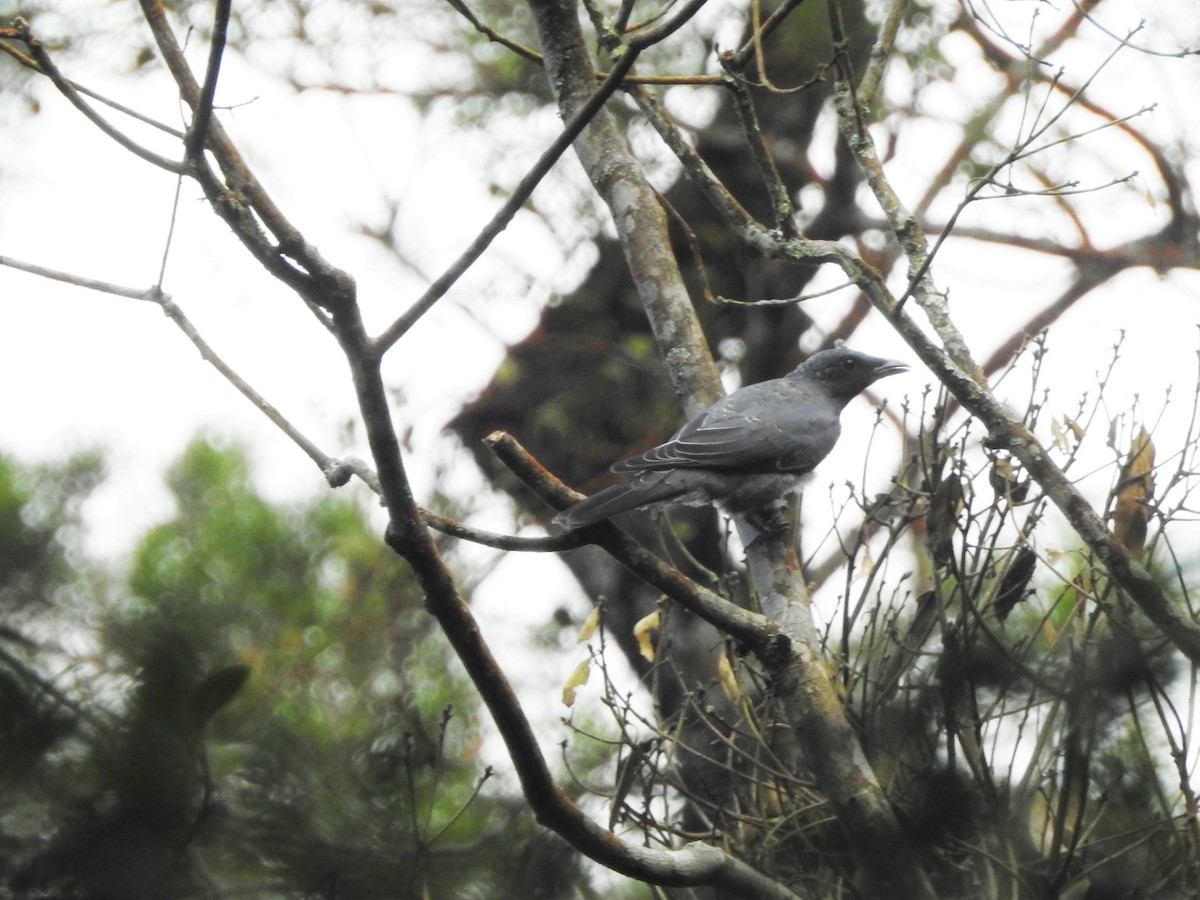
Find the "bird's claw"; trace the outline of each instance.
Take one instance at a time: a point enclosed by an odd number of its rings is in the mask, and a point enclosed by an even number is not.
[[[790,525],[784,516],[779,506],[773,505],[767,508],[753,512],[747,515],[747,522],[763,536],[776,537],[786,534],[790,531]]]

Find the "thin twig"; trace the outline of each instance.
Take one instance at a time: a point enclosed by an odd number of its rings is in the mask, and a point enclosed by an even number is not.
[[[523,58],[540,65],[543,61],[540,53],[527,46],[508,38],[479,19],[462,0],[447,0],[447,2],[477,30],[491,41],[500,44]]]
[[[329,328],[331,317],[344,312],[348,314],[356,296],[356,285],[349,274],[326,261],[320,253],[284,215],[249,167],[219,121],[209,118],[205,144],[214,156],[223,178],[218,178],[201,153],[192,157],[189,172],[201,185],[209,201],[242,242],[267,269],[299,294],[322,323]],[[202,91],[166,18],[166,9],[157,0],[140,0],[143,15],[184,102],[197,115]],[[264,227],[275,241],[268,240],[263,232]]]
[[[632,32],[626,39],[626,46],[625,53],[636,53],[664,40],[689,21],[709,0],[688,0],[680,10],[669,20],[652,28]]]
[[[183,131],[168,125],[103,95],[73,80],[64,78],[64,82],[81,95],[86,96],[112,109],[175,138],[181,139],[185,136]],[[25,67],[40,74],[46,74],[33,58],[21,52],[11,45],[0,39],[0,50]],[[0,29],[0,38],[16,38],[15,29]]]
[[[788,640],[767,617],[740,607],[692,580],[642,547],[610,523],[602,523],[582,530],[578,536],[579,543],[595,543],[645,581],[690,611],[732,637],[762,657],[768,666],[787,656]],[[494,432],[484,440],[505,465],[541,497],[556,508],[564,508],[575,495],[543,467],[511,436],[503,432]]]
[[[1121,50],[1129,46],[1128,40],[1144,27],[1144,21],[1130,31],[1097,67],[1079,88],[1070,95],[1058,111],[1036,127],[980,179],[974,183],[948,220],[946,229],[941,232],[931,248],[920,236],[921,251],[917,256],[909,255],[912,262],[908,286],[897,302],[902,305],[917,292],[940,249],[951,234],[959,217],[969,204],[980,198],[980,193],[985,186],[996,183],[995,179],[1002,170],[1017,161],[1032,155],[1029,148],[1055,125],[1087,90],[1098,75]],[[1145,110],[1140,110],[1136,115],[1140,115]],[[1046,146],[1053,146],[1057,141]]]
[[[794,238],[799,236],[795,218],[795,210],[790,193],[767,146],[748,87],[729,69],[726,84],[731,93],[742,124],[742,129],[753,155],[769,198],[774,217],[774,227],[785,237]],[[732,63],[732,54],[723,54],[720,59],[723,66]]]
[[[845,281],[826,289],[798,295],[790,298],[771,298],[759,300],[740,300],[717,296],[712,298],[712,302],[722,305],[729,305],[755,307],[793,305],[842,291],[856,286],[853,282]]]
[[[0,265],[12,268],[41,277],[84,288],[131,299],[153,302],[155,288],[137,289],[76,275],[30,263],[17,260],[11,257],[0,256]]]
[[[584,106],[568,121],[563,130],[514,189],[513,193],[460,256],[426,289],[425,293],[373,341],[374,352],[381,356],[417,323],[450,289],[475,262],[505,228],[529,198],[540,182],[614,92],[620,87],[624,77],[635,61],[637,54],[631,51],[620,58],[609,75]]]
[[[40,40],[34,37],[25,22],[19,22],[15,30],[29,49],[32,58],[39,68],[51,81],[63,96],[99,129],[123,147],[142,159],[162,169],[178,174],[184,170],[183,163],[165,157],[142,146],[112,125],[86,102],[70,81],[65,78],[45,50]]]
[[[418,511],[422,521],[428,526],[444,534],[474,543],[500,550],[524,552],[557,552],[582,546],[587,542],[574,535],[525,537],[495,533],[472,527],[453,519],[423,508]]]
[[[704,160],[692,144],[687,141],[650,91],[636,90],[629,93],[653,128],[682,165],[685,173],[731,227],[743,234],[761,229],[760,225],[729,191]]]
[[[303,434],[284,416],[218,355],[196,329],[178,306],[168,295],[155,290],[153,299],[199,351],[203,359],[211,364],[232,385],[311,458],[323,472],[333,471],[338,467],[339,461],[327,455]]]
[[[735,71],[744,71],[750,60],[759,55],[763,44],[775,29],[779,27],[790,13],[805,0],[785,0],[754,32],[744,45],[735,53],[731,65]],[[765,64],[760,75],[765,79]]]
[[[895,51],[895,43],[908,6],[908,0],[893,0],[871,51],[867,68],[858,86],[859,93],[862,103],[868,108],[874,105],[888,62]]]
[[[194,112],[192,124],[185,142],[185,154],[190,159],[202,152],[207,136],[209,123],[212,114],[216,88],[222,59],[227,37],[227,31],[231,10],[231,0],[217,0],[214,16],[214,24],[209,57],[204,80]]]
[[[1094,3],[1082,3],[1077,0],[1073,0],[1072,4],[1081,16],[1104,34],[1113,40],[1125,43],[1138,52],[1153,56],[1176,59],[1200,54],[1200,50],[1188,47],[1182,47],[1176,51],[1160,51],[1134,43],[1128,41],[1128,36],[1124,39],[1098,21],[1091,13]]]
[[[374,492],[379,493],[378,481],[365,465],[356,460],[339,460],[324,453],[216,353],[178,306],[158,285],[144,289],[133,288],[52,269],[38,265],[0,256],[1,265],[60,282],[121,297],[157,304],[199,351],[202,357],[303,451],[320,469],[332,486],[344,485],[350,473],[358,475]]]

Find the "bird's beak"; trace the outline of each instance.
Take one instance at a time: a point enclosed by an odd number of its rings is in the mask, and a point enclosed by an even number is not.
[[[909,371],[910,367],[908,364],[898,360],[883,360],[880,364],[875,367],[874,374],[875,379],[879,379],[891,375]]]

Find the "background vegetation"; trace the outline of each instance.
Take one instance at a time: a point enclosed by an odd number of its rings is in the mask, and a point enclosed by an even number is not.
[[[1163,6],[1145,23],[1117,0],[1058,8],[945,1],[599,4],[156,4],[94,6],[90,20],[57,3],[30,4],[0,22],[7,122],[32,134],[41,116],[79,114],[136,159],[147,180],[178,179],[182,191],[167,263],[201,243],[189,222],[213,216],[236,238],[214,253],[256,263],[228,277],[279,327],[193,323],[190,305],[217,307],[162,273],[150,289],[94,279],[70,243],[47,244],[47,260],[0,259],[7,268],[152,305],[339,491],[287,504],[264,498],[242,448],[209,434],[195,439],[166,475],[173,511],[117,562],[89,552],[83,511],[106,477],[103,454],[0,464],[0,879],[8,896],[67,897],[1189,897],[1200,889],[1194,698],[1200,641],[1194,598],[1195,372],[1166,353],[1151,363],[1186,374],[1167,398],[1129,397],[1150,374],[1125,364],[1119,337],[1109,360],[1079,360],[1079,328],[1124,285],[1148,272],[1185,287],[1200,262],[1193,191],[1195,122],[1151,113],[1151,76],[1192,72],[1200,21],[1187,3]],[[921,362],[933,378],[926,391],[849,410],[836,483],[795,510],[795,537],[761,538],[712,509],[640,515],[575,536],[544,536],[553,510],[606,483],[608,463],[658,440],[727,386],[775,376],[835,340]],[[465,153],[431,205],[413,211],[400,191],[336,214],[411,295],[380,294],[377,272],[334,264],[286,204],[353,178],[352,163],[304,174],[303,188],[266,186],[290,149],[221,92],[249,70],[377,121],[403,109],[454,126]],[[296,361],[288,378],[318,370],[324,391],[353,391],[352,421],[309,429],[271,403],[245,373],[278,369],[293,307],[348,369]],[[472,366],[469,340],[437,315],[456,303],[490,329],[518,295],[531,317],[475,397],[452,414],[453,451],[434,440],[447,421],[407,395],[447,385]],[[505,648],[477,621],[474,598],[492,588],[509,611],[544,608],[542,629]],[[504,574],[507,559],[557,555],[592,603],[592,615],[561,603],[549,561]],[[493,244],[509,224],[573,278],[543,275]],[[182,128],[114,99],[149,85],[186,112]],[[466,473],[470,453],[512,513],[502,529]],[[480,181],[494,192],[485,228],[455,192]],[[231,365],[209,339],[249,331],[249,364]],[[1152,324],[1163,347],[1175,347],[1196,318],[1190,311]],[[429,246],[445,218],[472,223],[455,247]],[[1127,293],[1131,330],[1162,311]],[[103,339],[121,357],[139,352],[114,331]],[[1064,382],[1060,360],[1096,377]],[[334,118],[306,121],[313,144]]]

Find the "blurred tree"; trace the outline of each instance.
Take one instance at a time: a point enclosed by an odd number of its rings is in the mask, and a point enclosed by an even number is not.
[[[254,490],[242,451],[207,438],[194,442],[168,476],[177,514],[141,539],[126,572],[100,573],[79,552],[76,511],[100,475],[99,458],[90,454],[54,468],[26,469],[6,459],[2,465],[5,631],[0,642],[0,688],[3,692],[0,843],[11,895],[92,898],[159,898],[246,893],[275,897],[572,896],[580,890],[582,873],[561,842],[539,835],[512,798],[495,789],[480,759],[475,707],[463,678],[447,667],[447,649],[432,629],[402,564],[371,535],[361,504],[341,497],[287,508],[271,505]],[[522,855],[537,861],[515,872],[510,862]]]
[[[420,829],[414,760],[445,758],[443,656],[418,680],[409,664],[435,620],[503,738],[531,815],[566,843],[534,841],[520,877],[546,869],[567,883],[506,882],[513,892],[586,890],[562,847],[679,897],[1189,896],[1200,890],[1194,699],[1200,642],[1191,574],[1198,415],[1190,409],[1166,449],[1142,409],[1109,409],[1110,373],[1078,403],[1042,378],[1050,328],[1122,273],[1143,266],[1165,275],[1200,268],[1197,217],[1181,131],[1159,131],[1100,77],[1120,56],[1144,79],[1153,64],[1191,64],[1176,44],[1199,27],[1186,3],[1155,11],[1151,34],[1113,31],[1097,16],[1131,10],[1119,0],[1037,9],[946,0],[665,5],[530,0],[527,6],[296,3],[241,7],[141,2],[145,30],[120,31],[132,70],[166,68],[189,118],[184,131],[159,125],[165,156],[112,127],[54,64],[78,43],[42,41],[44,21],[4,23],[0,45],[13,61],[42,76],[147,163],[193,181],[263,270],[291,289],[346,354],[370,462],[330,457],[220,360],[168,295],[21,267],[158,304],[210,361],[302,449],[335,488],[357,475],[384,500],[387,546],[409,566],[395,575],[368,533],[338,544],[319,505],[292,524],[255,496],[236,458],[199,446],[172,476],[182,518],[150,534],[134,560],[129,599],[105,624],[105,647],[126,670],[115,760],[96,765],[108,794],[58,821],[13,880],[48,886],[61,871],[93,894],[148,891],[145,878],[187,880],[179,847],[199,857],[225,819],[247,836],[212,857],[303,893],[504,890]],[[833,340],[893,333],[936,377],[939,388],[875,418],[906,442],[890,482],[847,484],[816,550],[703,510],[662,522],[641,513],[570,537],[499,536],[417,505],[406,468],[424,453],[397,422],[383,363],[415,343],[409,331],[470,272],[493,239],[530,201],[566,242],[594,241],[596,261],[571,294],[545,303],[535,328],[512,346],[488,387],[451,422],[493,480],[542,523],[571,497],[537,462],[587,490],[604,484],[608,463],[654,442],[732,383],[772,377]],[[497,179],[498,214],[391,324],[369,332],[353,274],[325,259],[260,182],[214,98],[225,54],[237,50],[301,89],[406,96],[427,113],[448,102],[488,140],[494,162],[518,146],[524,174]],[[599,670],[612,734],[572,717],[566,790],[477,623],[444,534],[508,552],[561,552],[605,626],[570,685]],[[967,284],[984,293],[1002,270],[1053,260],[1021,309],[951,309],[942,263],[967,245],[996,251]],[[266,735],[225,769],[241,778],[223,795],[200,747],[224,734],[239,707]],[[411,233],[433,218],[387,197],[388,218],[361,228],[418,273]],[[506,846],[516,807],[476,800],[473,816],[431,815]],[[471,744],[428,781],[470,793]],[[609,638],[653,698],[648,712],[617,682]],[[530,148],[526,124],[553,112],[565,125],[553,144]],[[278,689],[233,702],[249,662]],[[385,62],[410,50],[421,59],[420,83],[406,85]],[[334,771],[309,759],[358,747],[363,765]],[[571,146],[586,178],[550,171]],[[999,379],[1028,381],[1028,394],[995,392]],[[438,353],[460,348],[457,333],[432,336]],[[180,35],[209,44],[202,68]],[[36,731],[52,746],[62,728],[52,720]],[[163,746],[145,772],[128,761]],[[138,860],[109,873],[95,861]],[[407,696],[420,715],[391,708]]]

